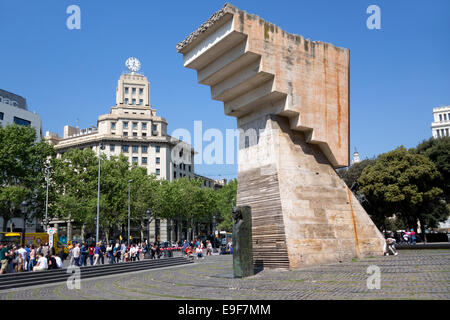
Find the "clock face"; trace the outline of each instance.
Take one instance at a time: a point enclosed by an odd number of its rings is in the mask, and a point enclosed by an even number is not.
[[[131,57],[126,60],[126,65],[129,70],[133,72],[137,72],[140,68],[140,64],[141,65],[138,59],[133,57]]]

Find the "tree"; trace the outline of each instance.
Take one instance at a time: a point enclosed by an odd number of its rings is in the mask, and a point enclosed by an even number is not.
[[[349,167],[347,168],[338,170],[338,174],[344,181],[348,187],[348,188],[352,188],[357,181],[361,175],[362,171],[368,166],[374,164],[376,160],[374,159],[367,159],[360,162],[355,163]]]
[[[90,149],[70,149],[62,155],[61,159],[54,159],[54,173],[52,177],[52,181],[55,191],[55,202],[53,208],[52,216],[58,215],[58,217],[69,221],[68,230],[68,240],[72,240],[71,220],[82,227],[82,240],[84,241],[85,226],[93,228],[95,225],[97,198],[98,166],[98,159],[94,152]]]
[[[428,216],[433,213],[426,210],[438,202],[442,190],[436,186],[440,178],[440,174],[433,163],[425,156],[406,150],[403,146],[392,151],[380,155],[374,164],[368,166],[363,170],[358,182],[360,186],[360,190],[364,193],[368,200],[368,211],[371,215],[375,223],[380,227],[380,222],[384,224],[386,218],[390,217],[394,214],[402,219],[406,225],[410,226],[417,230],[417,221],[421,222],[422,230],[431,221]],[[433,216],[439,220],[439,217]]]
[[[146,168],[134,166],[129,172],[129,178],[133,180],[131,187],[131,193],[130,197],[131,201],[131,210],[130,217],[140,225],[141,241],[143,241],[144,235],[144,231],[146,228],[145,222],[148,217],[147,223],[149,224],[156,219],[155,210],[154,210],[157,192],[156,192],[159,185],[159,182],[154,174],[148,176]],[[151,214],[147,217],[147,211]]]
[[[108,159],[102,155],[101,165],[100,204],[100,224],[105,232],[108,239],[112,236],[114,237],[113,233],[116,226],[121,226],[121,232],[123,232],[128,220],[128,182],[131,178],[130,175],[128,158],[122,154],[118,156],[112,156]],[[133,188],[134,182],[131,185]]]
[[[232,207],[236,205],[237,189],[237,179],[232,179],[234,180],[230,180],[228,184],[224,185],[221,189],[217,190],[217,210],[219,214],[219,218],[221,221],[217,229],[226,231],[231,232],[233,227],[232,212]]]
[[[7,222],[13,217],[22,217],[24,223],[23,234],[25,231],[27,221],[34,217],[38,218],[42,217],[44,211],[45,187],[45,176],[44,169],[48,164],[48,159],[55,154],[54,148],[45,142],[36,140],[36,132],[34,128],[12,124],[0,129],[0,214],[3,218],[3,230],[6,230]]]
[[[419,144],[413,151],[426,156],[434,163],[437,169],[441,175],[439,186],[443,191],[442,195],[448,204],[450,201],[450,137],[442,137],[437,139],[431,138]]]

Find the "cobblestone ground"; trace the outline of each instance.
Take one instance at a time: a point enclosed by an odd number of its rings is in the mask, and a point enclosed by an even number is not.
[[[401,250],[398,256],[372,257],[342,263],[291,271],[266,270],[246,279],[232,279],[232,260],[230,256],[213,256],[190,265],[161,269],[81,281],[81,290],[68,290],[66,283],[54,285],[11,290],[0,292],[0,299],[208,299],[272,299],[276,300],[323,299],[450,299],[450,250]],[[369,275],[366,269],[373,264],[381,269],[381,288],[370,290],[366,287]]]

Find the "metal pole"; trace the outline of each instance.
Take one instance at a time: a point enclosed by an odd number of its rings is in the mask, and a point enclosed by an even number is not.
[[[99,145],[98,160],[98,188],[97,205],[97,209],[96,228],[96,243],[98,243],[99,239],[99,214],[100,196],[100,178],[101,166],[100,151],[101,145]]]
[[[47,167],[46,172],[46,178],[47,182],[46,191],[46,202],[45,219],[45,232],[47,232],[48,228],[48,199],[49,181],[49,170]]]
[[[129,243],[130,237],[130,189],[131,181],[133,180],[130,180],[128,184],[128,233],[127,244]]]

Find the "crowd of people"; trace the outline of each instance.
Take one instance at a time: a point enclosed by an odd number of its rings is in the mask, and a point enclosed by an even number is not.
[[[43,243],[38,246],[32,245],[25,245],[25,246],[6,243],[2,243],[0,246],[0,261],[1,265],[0,274],[20,272],[30,272],[54,269],[59,269],[63,267],[64,251],[62,248],[57,256],[53,247],[50,247],[48,243]]]
[[[416,233],[413,228],[408,231],[409,230],[402,230],[394,232],[391,231],[386,233],[386,238],[390,238],[395,239],[396,242],[402,244],[409,244],[416,245],[416,244],[418,240]]]
[[[126,242],[109,242],[103,241],[96,243],[75,243],[67,247],[69,253],[68,255],[69,265],[79,266],[98,265],[107,263],[111,264],[134,261],[139,261],[145,259],[159,259],[164,256],[169,257],[173,256],[173,251],[179,250],[183,252],[185,256],[199,259],[203,259],[207,256],[213,254],[213,246],[210,240],[203,242],[196,238],[192,241],[176,242],[167,242],[160,244],[159,242],[147,243],[148,242],[127,244]],[[48,243],[43,243],[38,246],[32,245],[28,245],[22,246],[9,243],[2,243],[0,246],[0,274],[20,272],[33,272],[54,269],[59,269],[63,268],[63,263],[67,255],[62,247],[58,250],[58,254],[55,254],[55,248],[51,247]],[[227,250],[232,251],[231,241],[227,246]]]
[[[88,266],[88,260],[90,265],[94,265],[105,264],[106,261],[111,264],[124,262],[139,261],[147,258],[152,259],[159,259],[163,256],[172,256],[172,250],[180,250],[179,244],[174,242],[161,244],[159,242],[147,243],[134,243],[130,244],[110,241],[109,245],[103,242],[87,244],[85,243],[76,243],[73,247],[69,247],[69,264],[77,266]]]

